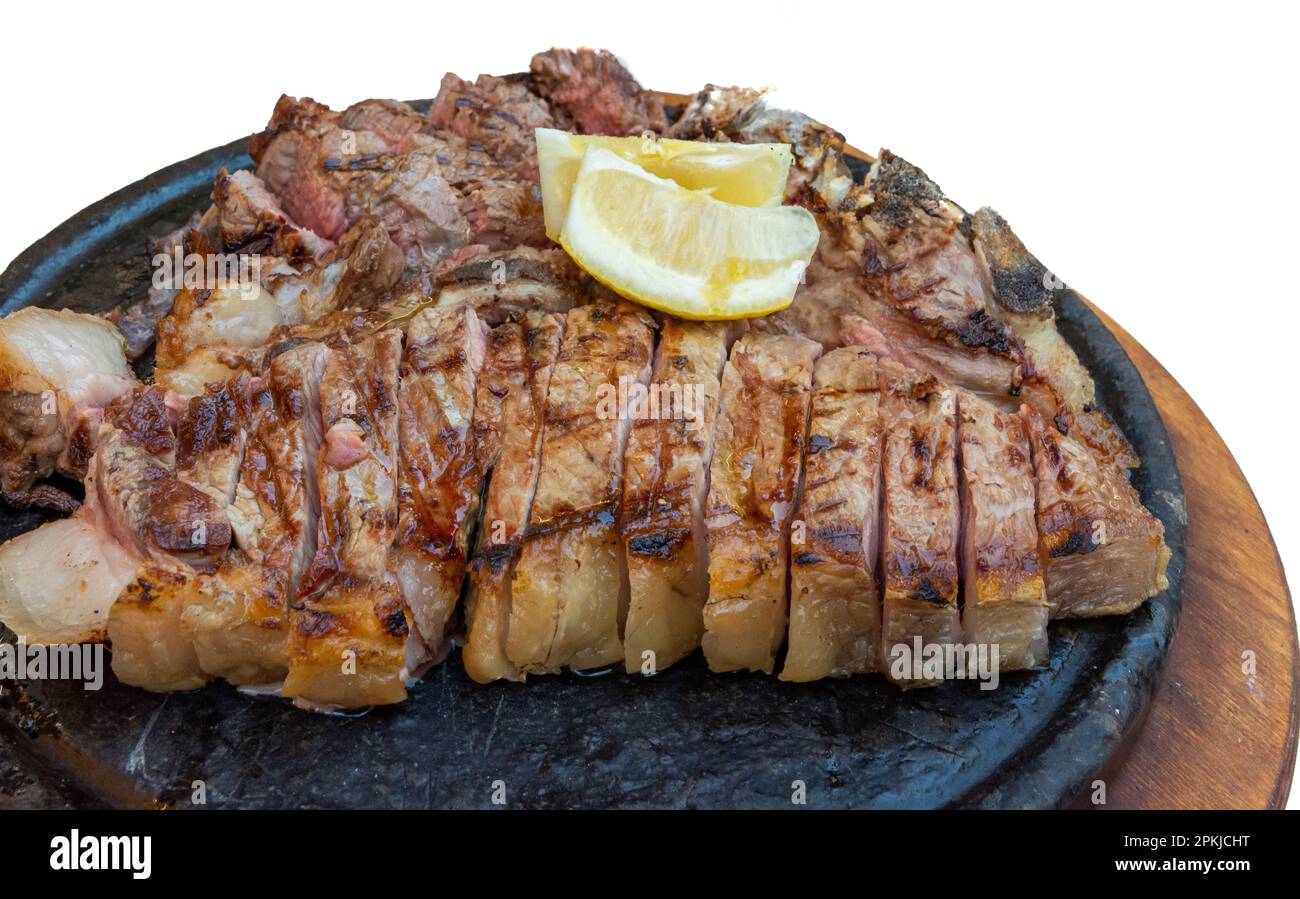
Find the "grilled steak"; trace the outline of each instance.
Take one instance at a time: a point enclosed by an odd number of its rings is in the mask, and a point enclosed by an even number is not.
[[[688,322],[665,318],[646,402],[655,406],[634,422],[625,455],[622,533],[625,545],[630,588],[630,602],[625,631],[625,663],[628,671],[656,673],[697,649],[703,632],[703,608],[708,596],[707,535],[704,510],[722,368],[727,356],[728,330],[725,324]]]
[[[992,307],[1022,343],[1030,368],[1021,393],[1038,412],[1054,422],[1058,429],[1085,443],[1098,457],[1130,469],[1139,463],[1124,435],[1104,412],[1095,408],[1095,382],[1056,328],[1054,305],[1066,288],[1028,251],[997,212],[983,207],[971,219],[974,247],[988,291],[997,301]]]
[[[566,666],[578,669],[602,667],[623,659],[621,635],[628,603],[627,573],[617,529],[622,491],[623,456],[631,421],[618,401],[620,392],[649,381],[653,338],[647,312],[627,302],[603,300],[571,310],[547,396],[540,472],[530,519],[514,575],[507,644],[507,658],[524,672],[555,672]]]
[[[556,127],[547,101],[530,92],[522,80],[482,75],[473,84],[447,72],[428,113],[428,122],[435,130],[448,132],[467,141],[471,148],[487,154],[494,164],[520,178],[537,183],[536,146],[533,137],[534,128]]]
[[[226,250],[261,254],[287,258],[295,264],[317,259],[332,247],[332,243],[307,229],[296,226],[281,207],[279,201],[252,172],[241,170],[231,174],[223,167],[216,177],[212,197],[218,216],[218,228],[222,247]]]
[[[110,610],[107,633],[113,645],[113,671],[122,682],[155,690],[193,689],[209,680],[181,623],[185,608],[194,601],[198,575],[212,568],[230,546],[231,534],[221,490],[229,480],[233,454],[222,439],[212,441],[210,465],[199,458],[208,454],[199,442],[189,443],[184,453],[191,481],[178,474],[178,430],[192,442],[203,427],[193,419],[207,417],[217,405],[197,397],[177,419],[174,408],[159,388],[142,388],[110,405],[100,428],[99,443],[93,462],[95,515],[104,515],[104,523],[138,563],[137,572]],[[242,445],[241,420],[216,425],[236,445]],[[207,470],[216,481],[193,483],[194,473]],[[238,415],[238,402],[226,409]]]
[[[518,318],[532,310],[563,313],[588,300],[578,269],[566,255],[558,249],[541,251],[527,247],[518,247],[508,251],[476,255],[444,274],[439,282],[438,301],[443,306],[464,306],[470,308],[491,325]]]
[[[881,557],[883,588],[882,621],[882,665],[888,672],[898,659],[900,645],[913,654],[918,637],[923,647],[957,643],[960,638],[957,555],[959,518],[956,476],[956,393],[933,378],[883,361],[887,394],[884,401],[886,428],[883,459],[884,510]],[[899,679],[908,686],[928,686],[933,680],[913,678],[910,664]]]
[[[398,472],[399,521],[393,557],[404,600],[420,636],[432,658],[441,658],[445,631],[458,601],[467,562],[469,534],[477,509],[483,471],[470,443],[478,377],[484,362],[486,327],[468,308],[435,307],[419,312],[409,325],[402,362],[399,413],[400,452]]]
[[[289,603],[314,550],[319,506],[316,460],[321,440],[320,384],[329,352],[322,344],[308,343],[277,355],[265,380],[252,395],[252,420],[235,499],[227,511],[237,547],[210,576],[200,577],[193,602],[183,612],[182,623],[193,644],[202,670],[238,685],[274,684],[283,680],[289,668],[286,644]]]
[[[229,352],[266,345],[279,327],[316,321],[346,305],[370,307],[396,283],[402,272],[401,256],[384,227],[372,219],[364,219],[340,237],[338,243],[315,263],[305,264],[300,271],[282,263],[252,266],[255,257],[238,256],[211,282],[205,272],[202,279],[179,289],[170,313],[158,324],[157,366],[161,374],[186,365],[199,348],[221,348]],[[202,258],[217,259],[213,248],[199,242],[191,250]]]
[[[791,522],[798,499],[802,457],[806,438],[814,363],[821,346],[801,336],[748,335],[736,343],[724,370],[706,510],[709,588],[704,614],[703,652],[712,671],[756,670],[770,672],[787,628],[786,586]]]
[[[964,642],[998,646],[1000,670],[1031,668],[1045,664],[1048,653],[1047,624],[1049,616],[1042,569],[1038,555],[1038,537],[1035,516],[1035,481],[1027,427],[1020,415],[1001,410],[964,391],[958,397],[960,442],[958,483],[962,518],[959,551],[963,597],[962,621]]]
[[[146,248],[179,268],[177,280],[156,279],[143,299],[102,318],[29,308],[0,319],[0,500],[76,513],[0,546],[0,618],[29,641],[112,640],[118,678],[154,690],[193,689],[217,677],[244,688],[277,689],[307,708],[359,707],[403,700],[407,681],[447,655],[461,591],[466,590],[464,668],[478,682],[613,665],[654,674],[701,647],[713,671],[771,670],[788,631],[782,680],[805,681],[883,669],[905,686],[933,684],[946,674],[904,656],[940,644],[996,644],[1004,671],[1045,664],[1048,618],[1126,613],[1165,587],[1170,550],[1126,474],[1139,461],[1117,426],[1096,405],[1096,384],[1056,326],[1057,304],[1069,294],[991,208],[967,215],[919,168],[885,149],[863,185],[852,184],[842,134],[799,113],[768,108],[763,91],[705,86],[669,126],[660,95],[645,91],[611,53],[586,49],[539,52],[526,73],[467,81],[447,74],[427,115],[395,100],[365,100],[341,110],[285,95],[249,146],[256,171],[217,172],[208,208]],[[823,239],[789,308],[736,325],[679,321],[618,298],[545,237],[534,129],[790,144],[794,158],[783,198],[813,211]],[[128,365],[158,340],[152,386],[140,386]],[[55,472],[85,479],[84,504],[43,479]]]
[[[289,667],[283,693],[309,704],[350,707],[396,702],[405,698],[404,669],[410,622],[389,557],[398,522],[397,468],[398,458],[398,373],[401,356],[401,333],[387,329],[357,344],[331,349],[319,388],[324,434],[317,464],[321,511],[316,553],[300,585],[291,613],[288,645]]]
[[[507,634],[512,605],[511,587],[523,535],[526,531],[538,479],[547,393],[565,327],[564,316],[530,311],[520,323],[502,323],[489,334],[487,352],[475,406],[474,435],[479,464],[491,474],[476,554],[471,570],[471,589],[467,604],[468,638],[462,655],[469,677],[483,683],[498,679],[523,680],[523,674],[507,657]]]
[[[789,645],[781,680],[805,681],[877,670],[880,638],[880,601],[875,579],[880,535],[882,424],[878,360],[866,350],[851,347],[834,350],[817,361],[801,497],[791,549]]]
[[[577,50],[554,49],[536,54],[530,64],[531,79],[541,95],[573,122],[577,130],[586,134],[631,135],[647,132],[662,133],[667,126],[662,100],[641,87],[621,63],[607,51],[581,48]]]
[[[1144,508],[1124,469],[1100,460],[1079,442],[1065,436],[1032,411],[1024,410],[1029,427],[1037,485],[1037,525],[1048,600],[1053,617],[1085,617],[1127,613],[1168,586],[1165,573],[1171,553],[1163,541],[1163,524]]]

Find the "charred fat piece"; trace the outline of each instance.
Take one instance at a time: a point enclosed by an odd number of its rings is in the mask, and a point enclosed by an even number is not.
[[[566,332],[547,397],[541,468],[529,524],[514,577],[507,647],[508,659],[525,672],[555,672],[566,666],[583,669],[605,666],[623,659],[622,630],[629,597],[622,544],[616,531],[622,493],[623,457],[631,422],[624,400],[646,384],[650,375],[653,337],[647,312],[630,303],[604,300],[574,309],[567,315]]]
[[[703,608],[708,596],[707,536],[703,517],[722,367],[726,359],[728,330],[725,324],[693,322],[665,318],[646,402],[654,406],[634,421],[625,458],[622,531],[626,551],[630,588],[630,602],[625,635],[625,664],[628,671],[658,672],[696,650],[703,632]]]
[[[477,382],[484,362],[486,327],[470,308],[456,307],[424,309],[410,322],[401,368],[398,483],[399,524],[393,554],[397,577],[419,636],[432,659],[441,658],[444,634],[460,595],[467,560],[469,533],[474,521],[483,473],[470,444]]]
[[[959,396],[960,469],[958,478],[962,523],[959,555],[963,585],[963,637],[966,644],[997,645],[1000,670],[1030,669],[1045,664],[1048,653],[1047,625],[1049,614],[1038,550],[1038,536],[1035,515],[1035,481],[1027,426],[1021,416],[997,408],[964,391]]]
[[[1046,591],[1053,617],[1086,617],[1127,613],[1168,587],[1165,571],[1172,552],[1163,541],[1163,524],[1142,505],[1123,468],[1099,459],[1079,442],[1065,436],[1035,413],[1026,409],[1037,481],[1037,518],[1040,553],[1045,569]]]
[[[830,676],[844,676],[877,670],[880,638],[880,607],[875,578],[880,532],[882,427],[877,357],[860,347],[837,348],[817,361],[800,505],[795,519],[799,524],[798,539],[792,537],[789,644],[781,680],[808,681]]]
[[[801,464],[806,436],[814,363],[822,348],[804,337],[755,334],[736,342],[724,371],[707,503],[709,596],[704,611],[703,651],[712,671],[756,670],[770,673],[786,630],[787,606],[786,587],[791,521],[798,498]]]
[[[390,562],[390,548],[397,528],[398,374],[401,357],[401,333],[387,329],[361,342],[330,350],[321,384],[321,405],[324,434],[317,464],[321,510],[316,552],[301,585],[292,611],[288,645],[290,669],[282,692],[307,704],[348,707],[398,702],[405,698],[404,667],[410,624]]]
[[[923,652],[930,646],[956,644],[960,638],[957,552],[959,520],[959,503],[956,479],[956,393],[933,378],[881,360],[886,386],[886,434],[883,460],[884,514],[881,562],[883,575],[882,648],[881,664],[892,678],[908,686],[934,685],[936,678],[915,678],[912,664],[918,638]]]
[[[480,466],[491,473],[476,555],[471,568],[471,589],[467,604],[468,638],[462,654],[467,674],[482,684],[498,679],[523,680],[523,673],[507,658],[507,636],[511,606],[511,585],[522,537],[527,528],[539,473],[546,397],[564,330],[565,316],[532,311],[519,323],[501,324],[488,335],[487,359],[478,383],[473,432]]]
[[[237,685],[262,685],[281,682],[289,669],[286,642],[289,605],[314,550],[319,509],[316,462],[321,440],[319,389],[329,351],[322,344],[308,343],[278,355],[252,397],[252,421],[235,500],[227,510],[237,547],[211,576],[201,577],[194,601],[185,611],[181,621],[193,643],[203,670]]]
[[[110,608],[119,594],[136,575],[136,560],[97,525],[93,506],[85,505],[71,518],[52,521],[32,531],[16,536],[0,547],[0,620],[29,645],[101,642],[105,638]]]

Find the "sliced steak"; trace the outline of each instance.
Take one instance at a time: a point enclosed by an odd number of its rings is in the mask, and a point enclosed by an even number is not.
[[[822,347],[801,336],[748,335],[735,344],[723,373],[707,504],[709,595],[704,611],[703,652],[712,671],[752,670],[770,672],[787,630],[787,580],[791,523],[798,502],[803,453],[806,440],[814,365]]]
[[[817,361],[803,476],[803,490],[791,543],[789,646],[780,678],[789,681],[810,681],[829,676],[844,676],[877,670],[880,639],[880,599],[875,580],[880,538],[882,437],[881,391],[876,357],[863,348],[835,349]]]
[[[723,366],[727,356],[729,330],[725,323],[685,322],[667,316],[663,323],[644,414],[635,419],[625,455],[622,529],[630,584],[630,603],[625,632],[625,665],[629,672],[657,673],[697,649],[703,632],[703,609],[708,597],[708,554],[704,510]]]
[[[1035,479],[1027,425],[1020,415],[997,408],[964,391],[958,396],[960,443],[958,480],[962,518],[959,552],[963,597],[962,626],[965,643],[997,647],[1000,670],[1014,670],[1044,666],[1048,657],[1047,625],[1049,613],[1038,549],[1038,534],[1035,513]]]
[[[886,429],[883,462],[884,508],[881,557],[883,587],[881,664],[892,678],[905,686],[933,686],[940,678],[914,675],[913,662],[932,647],[945,648],[960,641],[961,634],[958,605],[958,566],[959,502],[956,466],[956,392],[929,376],[882,361],[886,389],[885,406]]]
[[[484,151],[495,165],[516,179],[538,182],[534,128],[555,127],[557,123],[547,102],[531,92],[522,80],[481,74],[473,84],[447,72],[428,112],[428,125],[438,131],[448,132],[465,140],[471,149]]]
[[[532,81],[539,93],[573,122],[579,132],[586,134],[631,135],[646,132],[663,133],[667,127],[662,99],[641,87],[617,58],[607,51],[581,48],[576,50],[554,49],[533,55],[530,66]]]
[[[1171,552],[1163,539],[1163,525],[1143,506],[1124,469],[1099,459],[1081,443],[1063,435],[1039,415],[1026,409],[1037,482],[1037,517],[1040,556],[1045,570],[1047,596],[1053,617],[1086,617],[1127,613],[1169,586],[1165,574]]]
[[[389,557],[398,522],[397,469],[399,445],[398,418],[398,374],[402,350],[400,331],[385,330],[357,344],[330,349],[321,383],[323,437],[317,463],[321,511],[316,553],[301,582],[291,612],[288,646],[289,670],[282,692],[303,704],[346,708],[398,702],[405,698],[405,661],[410,622]]]
[[[627,575],[617,525],[620,511],[624,452],[631,421],[617,403],[619,391],[649,381],[654,335],[645,309],[624,301],[601,301],[571,310],[547,397],[540,474],[528,527],[514,576],[507,646],[508,659],[526,673],[558,672],[563,667],[589,670],[623,660],[622,631],[628,604]]]
[[[989,291],[996,301],[991,307],[1023,344],[1029,367],[1022,394],[1038,412],[1055,423],[1058,429],[1086,444],[1098,457],[1126,468],[1136,467],[1140,462],[1120,429],[1105,413],[1095,407],[1096,394],[1093,379],[1057,329],[1055,309],[1066,289],[1024,246],[1000,215],[988,207],[980,209],[969,221],[974,238],[974,249]]]
[[[224,166],[218,173],[211,197],[219,217],[219,234],[222,247],[229,252],[255,253],[288,258],[291,262],[298,263],[316,259],[330,249],[332,243],[309,230],[295,225],[281,207],[279,201],[255,174],[241,169],[231,175]]]
[[[565,313],[588,300],[587,287],[582,273],[562,249],[540,250],[529,247],[518,247],[507,251],[478,254],[442,275],[438,292],[438,303],[444,306],[462,306],[470,308],[491,325],[518,318],[530,311]]]
[[[401,369],[398,482],[399,520],[393,558],[398,581],[418,634],[432,659],[442,659],[445,633],[459,600],[468,560],[470,532],[475,522],[484,473],[472,445],[471,423],[474,415],[477,385],[485,357],[487,328],[470,309],[432,307],[417,314],[408,327]]]
[[[212,575],[201,578],[192,603],[185,610],[181,619],[204,671],[240,686],[278,685],[289,671],[286,643],[289,603],[314,551],[319,507],[316,461],[321,440],[320,383],[329,353],[322,344],[308,343],[279,354],[252,394],[252,419],[235,499],[227,511],[237,546]]]
[[[522,539],[527,529],[539,475],[547,393],[564,332],[565,316],[541,312],[528,312],[520,322],[503,323],[489,333],[486,359],[478,384],[474,423],[475,450],[481,467],[491,473],[477,549],[471,569],[471,590],[467,605],[468,638],[462,654],[466,671],[473,680],[484,683],[500,679],[519,681],[525,676],[507,657],[507,636],[512,604],[511,588]]]
[[[225,393],[226,403],[219,399],[222,390],[191,400],[177,416],[172,399],[157,388],[142,388],[128,398],[119,399],[106,410],[93,465],[95,511],[139,563],[136,573],[111,608],[107,632],[113,647],[113,671],[123,683],[163,691],[197,688],[208,680],[183,623],[183,612],[195,599],[200,575],[220,564],[232,540],[224,492],[240,462],[235,448],[242,448],[247,400]],[[246,378],[230,390],[248,389]],[[215,419],[216,414],[233,416],[229,421]],[[184,435],[185,447],[181,452],[179,434]],[[185,477],[177,468],[183,462]]]

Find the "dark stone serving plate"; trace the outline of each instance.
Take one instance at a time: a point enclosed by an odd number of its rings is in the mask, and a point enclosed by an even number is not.
[[[0,684],[0,805],[91,806],[190,806],[195,781],[203,781],[207,807],[489,807],[500,781],[511,807],[792,807],[796,780],[804,783],[808,807],[1052,807],[1067,804],[1088,786],[1141,721],[1162,666],[1178,616],[1186,531],[1182,485],[1168,435],[1140,375],[1111,334],[1077,297],[1069,293],[1058,311],[1063,332],[1096,376],[1102,404],[1119,422],[1143,459],[1133,481],[1164,526],[1172,552],[1168,590],[1127,617],[1052,624],[1050,665],[1039,671],[1005,676],[998,690],[981,691],[973,681],[902,693],[878,676],[795,685],[760,675],[710,675],[698,656],[651,678],[611,673],[538,678],[527,684],[476,685],[465,676],[458,652],[413,688],[407,703],[344,717],[306,713],[279,699],[250,697],[218,683],[193,693],[161,695],[127,687],[107,675],[102,691],[86,692],[78,683],[53,681]],[[34,244],[0,275],[0,313],[31,304],[98,312],[143,296],[149,277],[144,241],[178,226],[206,202],[214,171],[251,164],[241,140],[168,167],[92,205]],[[8,539],[45,521],[41,514],[0,508],[0,539]]]

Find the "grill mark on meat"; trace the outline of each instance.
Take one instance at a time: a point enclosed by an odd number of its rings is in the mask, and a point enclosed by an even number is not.
[[[697,649],[703,630],[703,608],[708,596],[707,532],[704,513],[722,371],[731,330],[723,323],[684,322],[665,317],[662,326],[644,416],[634,422],[626,451],[621,532],[625,544],[630,598],[625,634],[624,663],[630,671],[642,670],[646,659],[654,659],[653,672],[661,671]]]
[[[399,435],[395,397],[401,353],[401,332],[387,329],[359,343],[330,349],[321,383],[321,415],[327,443],[334,428],[359,428],[364,435],[368,457],[343,471],[332,470],[323,454],[318,462],[321,514],[316,552],[293,603],[288,641],[289,671],[282,691],[302,703],[349,706],[398,702],[405,698],[404,676],[408,633],[397,633],[391,619],[397,609],[404,609],[399,584],[391,569],[390,552],[398,523],[397,468]],[[318,636],[314,630],[327,618],[332,619],[328,636]]]
[[[499,679],[522,680],[525,674],[507,658],[508,631],[512,607],[512,582],[523,536],[531,524],[530,514],[540,471],[546,397],[565,328],[565,317],[536,311],[527,313],[521,322],[500,325],[489,334],[488,351],[475,408],[475,451],[483,467],[491,470],[477,549],[471,571],[469,596],[466,603],[468,634],[463,656],[467,674],[480,683]]]
[[[709,564],[709,597],[704,612],[703,650],[713,671],[752,670],[771,671],[786,626],[789,535],[800,486],[803,449],[806,442],[814,363],[821,346],[802,337],[750,334],[734,345],[724,373],[707,505]]]
[[[924,645],[956,643],[961,635],[958,608],[958,567],[959,505],[955,456],[957,443],[956,394],[933,379],[882,359],[881,367],[887,390],[884,401],[886,431],[883,460],[884,526],[881,553],[883,592],[881,642],[881,665],[888,671],[896,645],[911,646],[918,636]],[[929,686],[932,682],[903,679],[903,686]]]
[[[394,553],[397,576],[420,637],[432,658],[441,656],[444,635],[459,600],[468,554],[469,534],[475,523],[484,471],[472,445],[471,425],[474,414],[477,383],[486,352],[487,328],[469,308],[433,307],[418,313],[409,326],[402,368],[400,432],[399,495],[400,516]]]
[[[831,351],[819,360],[815,369],[809,431],[821,436],[815,449],[811,438],[804,462],[802,494],[796,518],[804,525],[802,546],[792,539],[793,566],[790,572],[789,645],[781,679],[802,682],[828,676],[846,676],[876,669],[880,634],[880,611],[876,578],[881,486],[881,419],[877,358],[855,347]]]
[[[1124,469],[1097,457],[1088,447],[1048,425],[1041,416],[1026,407],[1021,412],[1029,434],[1037,489],[1037,531],[1048,601],[1053,617],[1091,616],[1126,613],[1167,587],[1166,568],[1171,554],[1163,539],[1163,524],[1144,508]]]
[[[601,667],[623,658],[622,630],[628,602],[628,587],[622,542],[617,532],[623,473],[623,458],[630,422],[618,409],[612,417],[595,414],[607,393],[622,382],[645,384],[650,376],[653,335],[646,312],[626,302],[601,301],[569,312],[563,344],[553,371],[547,399],[540,473],[529,528],[513,578],[507,652],[510,661],[526,672],[555,672],[566,666],[578,669]]]

